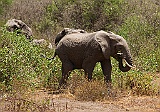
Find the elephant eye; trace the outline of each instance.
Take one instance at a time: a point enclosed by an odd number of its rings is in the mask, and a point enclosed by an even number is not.
[[[121,45],[117,45],[116,48],[117,52],[121,52],[123,50],[123,46]]]

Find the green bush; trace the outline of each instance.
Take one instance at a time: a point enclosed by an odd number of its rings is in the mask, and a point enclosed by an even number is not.
[[[70,0],[65,0],[67,1],[59,0],[55,0],[53,3],[46,8],[46,16],[45,18],[40,25],[39,28],[44,30],[48,30],[47,28],[54,27],[55,31],[56,30],[62,27],[79,28],[90,31],[101,30],[101,29],[106,30],[112,30],[115,28],[117,28],[117,24],[121,23],[122,20],[120,15],[121,15],[122,10],[120,10],[123,5],[122,6],[124,0],[116,0],[118,1],[110,0],[98,0],[100,1],[94,0],[87,0],[89,1],[83,0],[74,0],[76,1]]]
[[[152,74],[146,73],[135,70],[130,70],[130,71],[126,73],[121,73],[118,69],[117,71],[113,73],[112,77],[113,81],[113,87],[119,89],[123,90],[123,91],[125,90],[130,91],[133,93],[131,94],[138,95],[154,95],[158,93],[158,89],[156,84],[153,83],[154,79],[154,75]]]
[[[133,15],[135,16],[129,17],[126,20],[119,29],[119,34],[126,38],[126,39],[129,43],[130,48],[133,56],[135,65],[142,71],[147,71],[154,72],[159,70],[159,50],[160,52],[159,44],[160,40],[159,36],[160,34],[159,30],[154,28],[146,19],[141,16]]]
[[[14,81],[21,82],[21,85],[28,87],[34,88],[37,87],[49,86],[47,81],[48,81],[49,78],[52,78],[50,73],[54,74],[52,76],[53,76],[58,79],[59,76],[55,72],[50,72],[56,67],[57,71],[59,70],[57,66],[45,59],[46,58],[41,57],[41,54],[44,54],[49,55],[53,54],[53,52],[48,50],[45,48],[39,46],[35,46],[30,43],[29,40],[26,40],[25,36],[21,35],[17,35],[17,33],[11,33],[5,30],[4,29],[0,39],[0,75],[1,73],[0,81],[1,85],[7,86],[5,87],[8,89],[12,89],[12,88],[14,85]],[[58,82],[54,82],[52,83],[56,83]]]

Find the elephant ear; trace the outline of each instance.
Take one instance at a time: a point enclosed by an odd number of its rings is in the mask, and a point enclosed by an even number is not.
[[[60,40],[66,35],[67,35],[68,31],[69,33],[69,28],[65,28],[60,32],[58,33],[55,39],[55,45],[57,46]]]
[[[98,32],[97,32],[95,36],[95,39],[99,44],[102,50],[102,52],[105,58],[108,59],[109,59],[111,54],[110,51],[111,53],[110,49],[111,51],[110,44],[110,40],[109,36],[106,32],[102,31]]]

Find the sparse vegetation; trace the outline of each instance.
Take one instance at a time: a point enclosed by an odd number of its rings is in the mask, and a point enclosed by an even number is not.
[[[12,0],[1,0],[0,3],[0,15],[2,13],[6,6],[11,4],[12,2]]]
[[[54,50],[49,49],[44,46],[34,46],[22,35],[17,35],[16,32],[12,33],[5,30],[4,25],[7,20],[11,18],[22,19],[33,31],[35,38],[43,38],[49,41],[53,42],[56,35],[62,28],[66,27],[83,29],[89,32],[92,31],[103,30],[108,31],[110,30],[124,37],[127,41],[131,50],[132,55],[135,68],[126,73],[121,73],[117,66],[117,62],[113,59],[112,60],[113,69],[112,74],[112,81],[113,90],[108,91],[108,88],[104,85],[102,71],[98,62],[95,68],[93,75],[93,81],[89,82],[84,78],[83,71],[79,70],[74,71],[69,78],[67,91],[75,96],[79,100],[94,101],[107,99],[113,97],[118,97],[120,94],[129,93],[125,91],[130,91],[134,95],[159,95],[160,87],[154,83],[153,83],[156,78],[155,74],[159,74],[160,70],[160,29],[160,6],[157,0],[105,0],[65,0],[38,0],[0,0],[0,24],[1,28],[0,35],[0,100],[3,98],[13,97],[11,101],[15,101],[19,104],[26,104],[21,108],[17,108],[14,110],[26,108],[26,105],[30,105],[33,110],[36,107],[35,111],[42,111],[37,109],[43,109],[48,107],[41,108],[44,104],[37,105],[33,102],[28,100],[26,96],[34,90],[41,88],[45,88],[55,92],[58,88],[59,82],[61,75],[61,63],[58,57],[51,61],[45,59],[40,55],[44,54],[48,57],[52,57]]]

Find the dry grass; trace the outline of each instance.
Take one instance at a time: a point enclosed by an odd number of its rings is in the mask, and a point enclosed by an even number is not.
[[[111,85],[106,85],[103,80],[99,80],[95,79],[96,80],[89,81],[85,78],[83,77],[85,76],[76,75],[78,74],[73,74],[69,81],[68,80],[67,93],[68,93],[72,94],[75,98],[76,99],[82,101],[103,101],[109,99],[114,99],[118,97],[122,96],[127,93],[124,92],[122,94],[121,91],[118,89],[111,87]]]
[[[55,94],[51,93],[46,89],[37,90],[33,91],[27,90],[24,88],[19,87],[15,87],[15,94],[5,94],[1,95],[0,100],[0,109],[4,112],[19,112],[23,111],[34,112],[64,112],[68,111],[69,112],[73,112],[78,111],[76,112],[87,111],[91,111],[93,112],[105,110],[103,111],[112,111],[116,112],[118,111],[122,112],[126,111],[137,112],[158,112],[160,109],[160,99],[159,101],[160,96],[159,95],[147,96],[139,96],[131,94],[132,92],[133,91],[124,90],[120,91],[119,89],[108,89],[106,85],[101,81],[95,80],[88,82],[83,76],[75,74],[73,74],[70,78],[68,82],[68,88],[63,93]],[[157,77],[153,83],[157,83],[158,82],[160,78],[159,74],[157,74]]]
[[[23,20],[26,24],[30,25],[34,23],[34,22],[38,22],[42,20],[45,13],[45,8],[49,5],[47,4],[51,4],[52,2],[52,0],[14,0],[12,4],[7,11],[8,12],[3,14],[5,15],[3,15],[6,20],[9,19],[14,18]]]
[[[128,88],[129,85],[126,85],[126,87],[121,88],[118,86],[116,86],[112,85],[112,87],[108,86],[107,87],[102,78],[102,80],[95,80],[97,79],[88,82],[88,80],[83,77],[85,76],[81,75],[73,74],[71,78],[69,79],[67,89],[68,92],[74,95],[77,100],[86,101],[103,101],[109,99],[114,99],[121,98],[125,96],[131,95],[135,96],[139,95],[140,96],[146,95],[151,96],[155,96],[160,94],[160,90],[159,87],[160,87],[159,83],[156,83],[160,80],[160,76],[158,75],[153,79],[152,83],[148,82],[149,79],[147,79],[149,75],[150,77],[151,75],[152,74],[145,75],[144,79],[139,80],[136,82],[137,81],[132,81],[135,85],[131,88]],[[130,81],[129,79],[123,79],[123,78],[120,80],[126,80]],[[118,81],[117,83],[119,83]]]
[[[106,99],[100,102],[93,102],[79,101],[75,100],[75,97],[71,96],[68,94],[60,94],[56,95],[52,94],[48,94],[43,88],[43,90],[39,90],[30,93],[27,98],[19,97],[9,97],[1,99],[0,100],[0,110],[2,110],[4,112],[20,112],[24,111],[31,112],[76,112],[86,111],[97,112],[122,112],[126,111],[137,112],[159,112],[160,110],[160,103],[159,96],[135,96],[129,95],[121,97],[114,99]]]

